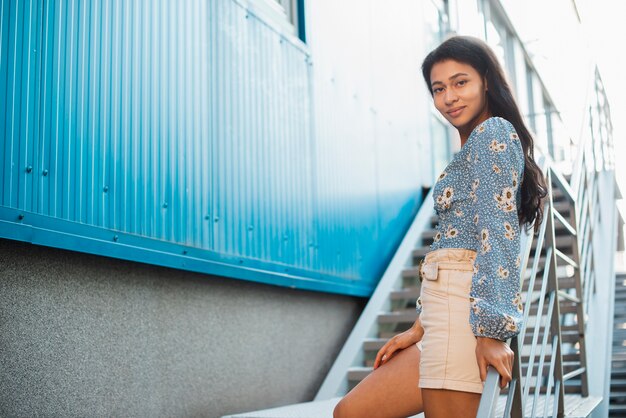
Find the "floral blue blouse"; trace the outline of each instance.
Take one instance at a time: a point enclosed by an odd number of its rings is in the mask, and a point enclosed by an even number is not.
[[[512,124],[501,117],[490,117],[473,130],[466,142],[437,179],[433,191],[435,209],[439,217],[436,234],[429,250],[444,248],[464,248],[476,251],[469,302],[471,307],[469,320],[474,335],[505,340],[519,333],[523,318],[520,290],[520,229],[517,212],[521,196],[520,180],[523,176],[524,156],[520,140]],[[421,314],[421,298],[417,298],[417,311]]]

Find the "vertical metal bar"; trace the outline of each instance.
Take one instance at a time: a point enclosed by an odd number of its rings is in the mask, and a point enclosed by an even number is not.
[[[525,383],[524,388],[524,400],[529,396],[530,384],[534,367],[535,352],[537,345],[538,338],[541,327],[541,315],[542,315],[548,281],[547,275],[550,273],[550,265],[549,263],[544,266],[544,271],[542,279],[541,297],[537,308],[536,323],[533,335],[529,356]],[[546,259],[552,255],[552,248],[548,247],[546,251]],[[548,322],[551,319],[548,319],[544,326],[544,333],[547,333]],[[549,305],[548,315],[552,315],[550,313],[551,306]],[[542,367],[542,360],[539,367]],[[542,356],[543,351],[539,354]],[[538,373],[541,373],[540,369]]]
[[[548,284],[551,292],[555,294],[554,314],[551,321],[551,334],[557,337],[556,348],[555,381],[562,381],[563,373],[561,345],[560,305],[558,295],[558,283],[556,253],[553,251],[550,257],[546,257],[546,262],[551,264]],[[556,244],[554,226],[553,203],[552,180],[551,169],[547,173],[548,197],[549,207],[547,215],[548,228],[547,243],[550,248],[556,248]],[[561,385],[558,395],[558,415],[562,416],[564,412],[564,391]]]
[[[544,409],[543,416],[546,417],[547,415],[547,409],[551,395],[552,387],[554,383],[554,376],[553,376],[556,357],[557,345],[557,336],[554,334],[552,344],[552,355],[550,364],[550,368],[548,374],[548,383],[546,389],[546,398],[544,404]],[[558,402],[557,392],[559,385],[561,381],[557,380],[555,387],[555,409]],[[558,295],[555,302],[558,304]]]
[[[578,228],[577,233],[574,238],[572,246],[572,258],[577,264],[577,268],[574,269],[574,280],[576,295],[580,301],[576,305],[576,312],[579,343],[579,350],[580,366],[586,370],[581,375],[581,395],[585,397],[589,396],[588,383],[588,379],[586,353],[585,326],[585,297],[582,285],[581,269],[580,242],[581,239]],[[577,228],[578,223],[577,212],[577,201],[571,202],[569,221],[574,228]]]
[[[489,366],[483,392],[481,396],[481,399],[477,413],[477,418],[489,418],[494,416],[494,411],[496,406],[499,393],[499,388],[498,384],[500,376],[499,374],[493,366]]]
[[[509,391],[504,417],[521,418],[525,416],[524,409],[524,403],[522,397],[522,392],[521,379],[522,375],[521,358],[521,349],[523,345],[523,340],[518,337],[512,338],[511,347],[514,353],[513,376],[512,387]]]
[[[529,291],[531,296],[534,289],[536,274],[538,268],[539,258],[543,245],[546,227],[546,223],[545,221],[541,224],[537,240],[537,246],[536,246],[533,258],[533,264],[530,275],[530,280],[528,288],[528,293]],[[523,345],[529,315],[530,307],[528,296],[526,299],[524,315],[524,320],[520,334],[519,334]],[[532,235],[529,239],[528,251],[529,253],[532,246]],[[522,280],[525,273],[525,262],[521,274]]]
[[[559,405],[556,401],[556,399],[555,398],[555,402],[553,405],[553,411],[552,416],[557,416],[561,417],[563,416],[563,412],[559,413],[558,408],[559,410]],[[561,381],[557,381],[555,385],[555,394],[563,392],[562,386],[562,382]],[[544,416],[546,416],[545,413]],[[546,405],[547,407],[547,402]]]
[[[503,418],[512,417],[512,412],[514,399],[514,395],[516,391],[519,387],[519,381],[515,378],[511,380],[509,386],[509,390],[507,393],[506,403],[505,408],[503,414]],[[516,407],[514,415],[515,417],[519,416],[521,417],[523,416]],[[513,396],[511,395],[513,392]]]
[[[548,328],[551,323],[554,316],[555,299],[557,298],[556,292],[550,292],[548,306],[548,310],[544,327],[544,334],[543,336],[540,354],[540,360],[538,368],[537,377],[535,381],[532,411],[530,415],[534,418],[540,394],[541,382],[541,378],[543,375],[543,369],[545,358],[548,339]],[[553,353],[551,357],[551,362],[555,362],[555,357]],[[558,299],[556,303],[558,306]]]

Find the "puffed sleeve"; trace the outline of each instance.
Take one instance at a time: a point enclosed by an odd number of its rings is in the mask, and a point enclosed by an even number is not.
[[[520,141],[512,125],[504,119],[494,118],[486,120],[478,129],[470,150],[472,157],[470,161],[471,188],[470,196],[473,200],[474,215],[473,222],[476,227],[477,246],[470,295],[470,325],[475,336],[488,337],[504,341],[518,334],[523,320],[523,309],[520,292],[520,229],[517,212],[517,201],[519,197],[519,181],[522,177],[524,166],[523,152]]]

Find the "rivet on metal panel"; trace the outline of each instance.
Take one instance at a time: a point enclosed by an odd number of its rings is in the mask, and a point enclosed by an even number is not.
[[[23,220],[24,218],[24,214],[19,214],[18,217],[19,220]]]
[[[187,253],[187,250],[183,250],[182,253],[183,255],[187,255],[188,251]]]
[[[283,240],[286,240],[284,241],[288,240],[288,238],[287,234],[284,234],[283,236]]]
[[[204,219],[207,220],[211,219],[210,218],[210,215],[205,215]]]
[[[166,202],[162,204],[163,208],[168,208],[168,203]]]
[[[255,228],[251,225],[249,227],[248,225],[248,230],[251,231]]]
[[[45,176],[49,175],[48,174],[48,170],[46,169],[45,169],[42,171],[42,175]]]
[[[113,241],[117,242],[119,238],[118,235],[114,235],[113,240]]]
[[[218,222],[219,221],[219,217],[216,216],[214,219],[214,222]]]
[[[32,166],[30,165],[26,167],[26,171],[27,173],[31,173],[32,171]]]
[[[243,259],[239,259],[239,263],[242,264],[244,263],[244,260]]]
[[[107,193],[109,189],[108,186],[104,186],[103,188],[103,192],[106,193]]]

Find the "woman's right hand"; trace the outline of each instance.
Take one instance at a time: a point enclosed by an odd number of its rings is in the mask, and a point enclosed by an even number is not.
[[[401,333],[396,335],[387,341],[383,347],[377,353],[374,365],[374,369],[376,369],[390,360],[395,353],[412,345],[415,344],[421,340],[424,334],[424,330],[418,318],[413,326],[409,329]]]

